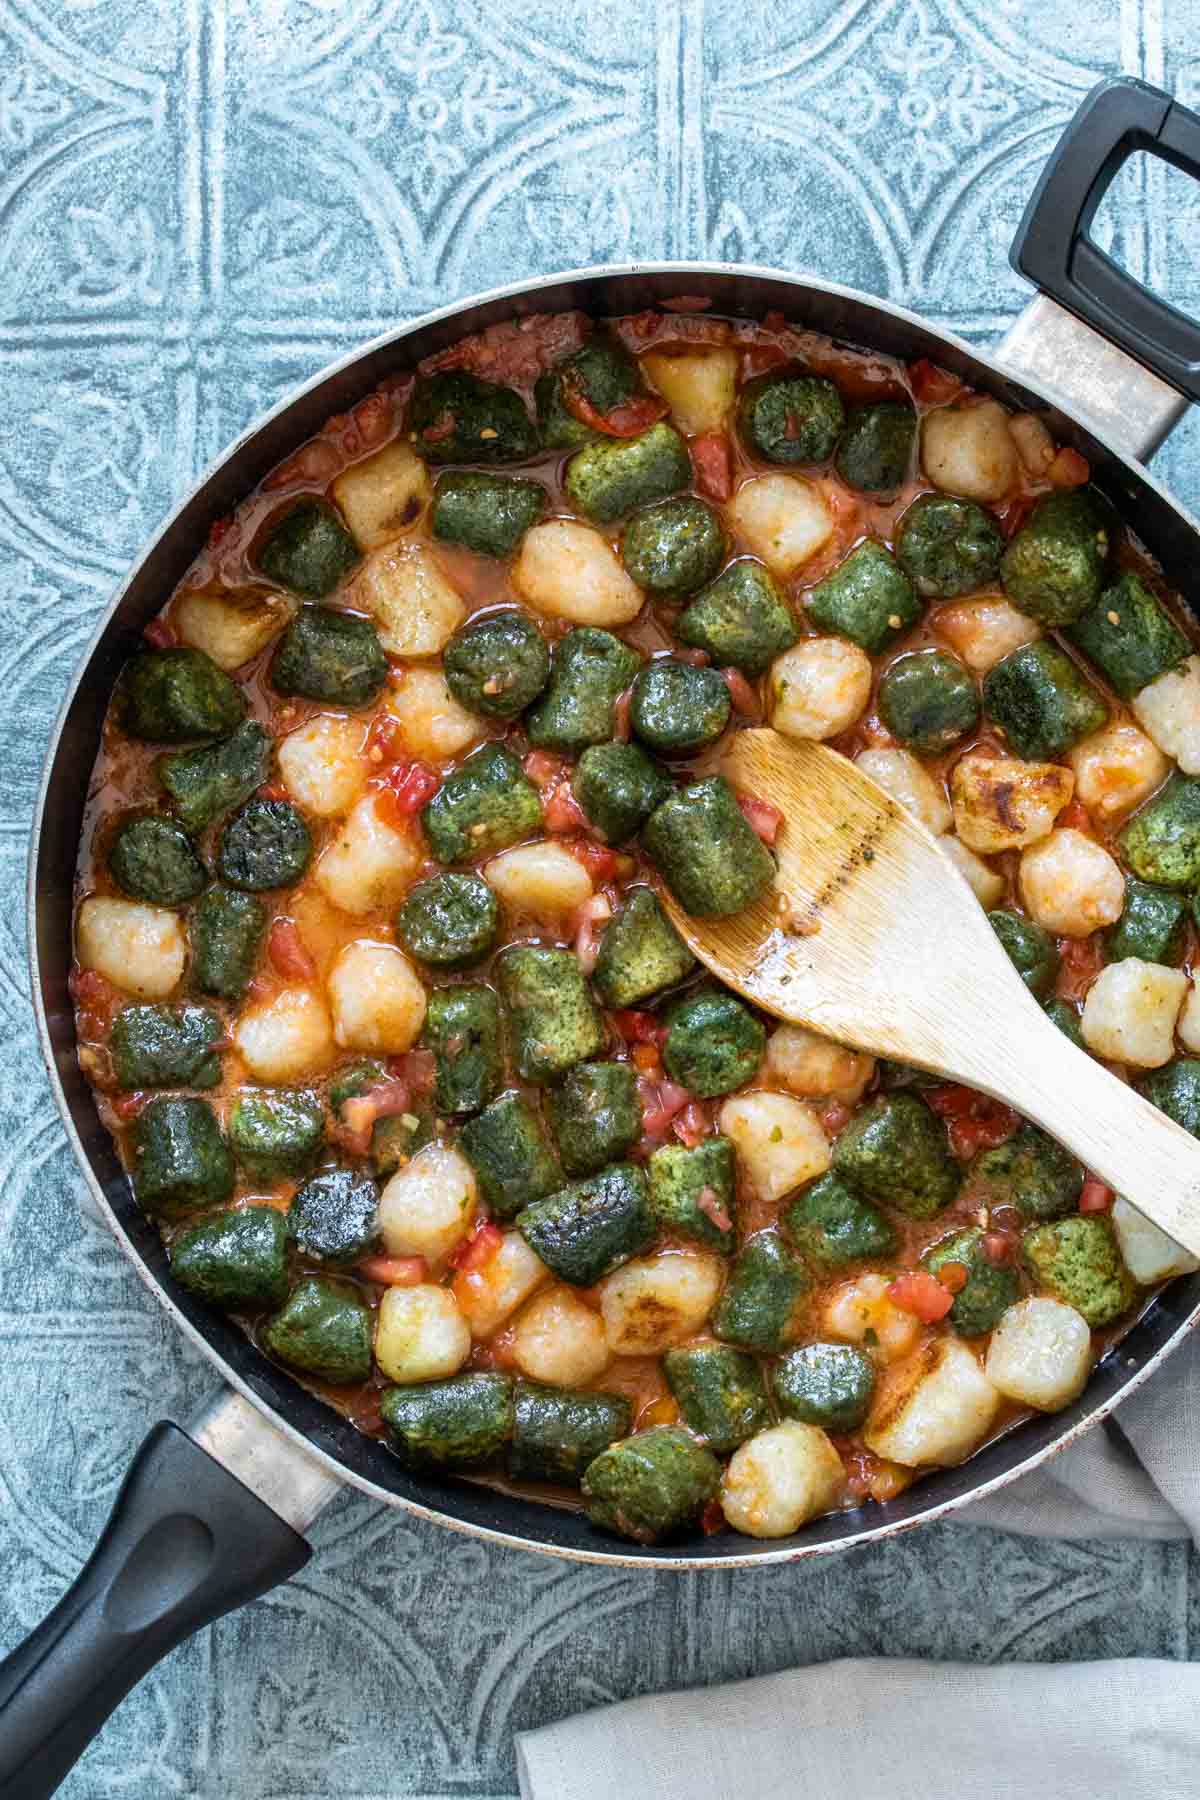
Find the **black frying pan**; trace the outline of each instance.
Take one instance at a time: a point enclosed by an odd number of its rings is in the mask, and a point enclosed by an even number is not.
[[[159,1232],[139,1211],[77,1064],[69,976],[73,884],[85,791],[112,685],[145,625],[193,561],[214,518],[231,510],[285,454],[391,374],[487,325],[523,312],[580,308],[597,315],[636,310],[683,292],[707,295],[718,313],[756,317],[777,309],[799,325],[909,360],[926,356],[1013,407],[1042,414],[1056,438],[1086,455],[1096,478],[1200,615],[1200,527],[1140,466],[1200,392],[1200,329],[1134,283],[1092,244],[1087,229],[1112,175],[1133,149],[1148,150],[1200,176],[1200,119],[1142,83],[1102,83],[1083,104],[1034,193],[1013,250],[1014,264],[1042,290],[991,361],[901,309],[852,290],[763,269],[693,264],[656,264],[583,271],[526,282],[434,313],[336,364],[239,440],[164,526],[107,611],[64,704],[49,750],[30,851],[29,916],[35,1006],[53,1088],[82,1171],[117,1238],[160,1303],[227,1379],[230,1392],[187,1435],[175,1424],[157,1424],[136,1458],[96,1553],[54,1611],[0,1667],[0,1791],[11,1800],[49,1795],[112,1709],[157,1659],[201,1625],[292,1576],[311,1554],[300,1532],[344,1481],[390,1504],[494,1541],[572,1558],[651,1567],[758,1566],[882,1538],[953,1511],[1026,1472],[1099,1420],[1151,1373],[1200,1316],[1200,1274],[1173,1283],[1095,1373],[1084,1395],[1060,1413],[1027,1421],[958,1468],[932,1474],[891,1504],[822,1518],[768,1549],[731,1532],[647,1549],[598,1535],[581,1514],[470,1482],[406,1474],[381,1444],[365,1437],[261,1356],[237,1328],[170,1284]]]

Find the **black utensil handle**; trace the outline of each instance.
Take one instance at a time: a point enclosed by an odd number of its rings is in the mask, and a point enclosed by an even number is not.
[[[1200,117],[1158,89],[1129,77],[1103,81],[1090,91],[1048,161],[1027,206],[1010,251],[1012,265],[1038,287],[1195,402],[1200,400],[1200,325],[1138,283],[1097,247],[1089,234],[1094,215],[1118,170],[1135,150],[1150,152],[1200,180]]]
[[[203,1625],[293,1576],[312,1554],[305,1540],[173,1423],[159,1423],[141,1445],[91,1559],[51,1613],[0,1666],[0,1793],[8,1800],[41,1800],[51,1795],[112,1711],[155,1662]]]

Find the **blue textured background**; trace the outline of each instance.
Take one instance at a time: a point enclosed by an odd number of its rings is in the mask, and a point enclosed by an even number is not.
[[[149,1418],[188,1411],[214,1384],[207,1366],[183,1347],[85,1206],[35,1052],[28,1007],[21,900],[26,834],[45,737],[72,665],[118,575],[197,469],[261,409],[349,346],[431,306],[536,270],[636,256],[721,257],[802,267],[891,296],[987,343],[1023,302],[1005,248],[1041,161],[1082,94],[1102,73],[1134,72],[1200,104],[1199,0],[842,0],[587,0],[0,0],[0,737],[0,1022],[0,1651],[40,1616],[80,1565]],[[202,1635],[145,1682],[62,1790],[73,1800],[123,1795],[286,1800],[512,1793],[511,1732],[608,1699],[845,1654],[908,1654],[975,1659],[1188,1655],[1200,1648],[1200,1560],[1183,1545],[1066,1546],[947,1526],[814,1566],[758,1574],[634,1575],[501,1553],[354,1499],[339,1502],[316,1528],[318,1553],[299,1581]],[[1101,228],[1129,268],[1200,312],[1200,190],[1141,161],[1127,170]],[[1159,459],[1176,491],[1200,503],[1194,418]]]

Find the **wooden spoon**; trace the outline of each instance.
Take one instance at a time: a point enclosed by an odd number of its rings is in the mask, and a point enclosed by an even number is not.
[[[787,741],[770,729],[742,729],[735,738],[723,768],[734,786],[779,808],[784,820],[776,844],[778,882],[754,907],[724,919],[694,919],[663,892],[664,906],[699,960],[728,985],[765,1010],[863,1050],[920,1067],[990,1094],[1041,1125],[1102,1179],[1192,1254],[1200,1258],[1200,1142],[1074,1045],[1045,1014],[1015,972],[970,887],[923,825],[848,759],[822,745]]]

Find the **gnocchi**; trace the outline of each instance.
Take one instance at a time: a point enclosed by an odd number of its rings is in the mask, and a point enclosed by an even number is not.
[[[834,532],[833,513],[819,487],[801,477],[777,474],[754,477],[744,482],[726,509],[730,524],[744,544],[776,575],[785,579],[798,571],[828,543]]]
[[[1072,798],[1074,780],[1071,772],[1056,764],[1027,762],[1013,758],[968,754],[955,763],[951,778],[951,801],[957,837],[971,850],[982,855],[1032,845],[1049,836],[1058,815]]]
[[[975,1353],[959,1338],[942,1336],[925,1344],[885,1374],[863,1431],[864,1442],[875,1454],[907,1467],[953,1465],[965,1459],[987,1435],[1000,1404],[1000,1393],[988,1378]]]
[[[720,1498],[725,1517],[737,1530],[762,1540],[789,1536],[805,1522],[834,1507],[845,1486],[845,1472],[840,1456],[825,1432],[815,1426],[789,1420],[759,1432],[734,1452],[723,1477]]]
[[[378,1309],[374,1342],[374,1357],[386,1379],[403,1384],[448,1378],[464,1366],[473,1347],[470,1329],[449,1289],[429,1282],[411,1286],[392,1286],[385,1290]]]
[[[930,481],[940,490],[977,501],[992,502],[1005,498],[1017,477],[1017,450],[1009,429],[1006,410],[995,400],[986,399],[933,410],[924,418],[921,434],[922,465]]]
[[[807,1181],[826,1172],[831,1162],[829,1143],[813,1108],[789,1095],[760,1091],[734,1096],[724,1102],[718,1116],[720,1130],[733,1142],[737,1155],[762,1200],[777,1201]]]
[[[1080,1027],[1085,1044],[1096,1055],[1142,1068],[1156,1068],[1167,1062],[1173,1053],[1175,1024],[1188,987],[1187,977],[1179,970],[1129,957],[1103,968],[1087,992]]]
[[[335,959],[327,979],[335,1041],[344,1048],[397,1056],[410,1048],[419,1036],[426,1012],[426,990],[404,953],[393,945],[359,939],[346,945]]]
[[[1036,622],[1020,612],[1002,595],[985,595],[976,598],[944,605],[932,615],[931,622],[938,635],[945,639],[960,658],[973,672],[982,675],[1015,650],[1040,638],[1043,630]]]
[[[1046,930],[1067,937],[1085,937],[1098,928],[1112,924],[1120,917],[1124,902],[1124,878],[1114,857],[1093,839],[1075,828],[1060,828],[1022,852],[1019,877],[1022,899],[1031,917]]]
[[[910,812],[936,836],[948,831],[952,822],[952,813],[943,783],[932,776],[915,755],[903,749],[870,749],[859,752],[855,764]]]
[[[713,1308],[722,1284],[721,1266],[717,1258],[698,1251],[682,1250],[634,1259],[600,1283],[601,1312],[609,1348],[615,1355],[656,1355],[698,1333]]]
[[[403,671],[397,683],[390,689],[385,702],[390,719],[394,721],[404,749],[412,757],[435,764],[460,756],[484,738],[484,722],[464,708],[453,698],[442,672],[416,665]]]
[[[732,410],[735,399],[739,354],[733,349],[712,348],[699,351],[678,353],[650,351],[642,360],[642,366],[651,383],[668,403],[676,423],[685,434],[694,435],[719,429]]]
[[[355,540],[366,550],[380,548],[415,522],[431,497],[431,486],[425,462],[404,442],[397,439],[374,454],[348,467],[334,482],[331,492]]]
[[[364,792],[368,767],[365,757],[366,732],[360,721],[338,715],[320,714],[282,738],[277,754],[280,774],[287,789],[300,807],[320,818],[333,818],[345,813]]]
[[[261,1082],[286,1084],[308,1080],[326,1072],[334,1060],[335,1040],[329,1013],[323,1000],[308,987],[284,987],[269,1000],[253,1005],[241,1014],[233,1030],[233,1043],[251,1075]]]
[[[534,1295],[516,1317],[511,1352],[515,1364],[527,1377],[555,1386],[580,1387],[598,1378],[610,1361],[610,1352],[603,1319],[568,1287],[557,1284]]]
[[[467,616],[462,598],[429,548],[414,541],[401,540],[371,552],[354,581],[351,591],[353,602],[376,619],[381,647],[396,657],[423,658],[437,655]]]
[[[93,895],[82,902],[76,922],[76,952],[80,968],[97,972],[125,992],[144,1000],[160,1000],[171,994],[182,979],[187,955],[186,940],[178,914],[166,909],[120,898]]]
[[[285,628],[292,611],[290,603],[282,596],[260,587],[238,590],[194,589],[185,591],[175,605],[173,618],[181,643],[206,654],[223,670],[231,674],[259,654]]]
[[[1200,1262],[1123,1197],[1117,1196],[1112,1207],[1112,1224],[1125,1265],[1137,1283],[1149,1287],[1182,1274],[1192,1273],[1200,1268]]]
[[[769,673],[770,723],[782,735],[802,740],[825,740],[839,735],[857,720],[869,700],[873,676],[871,661],[864,651],[840,637],[818,637],[803,640],[775,660]]]
[[[533,527],[525,533],[512,574],[513,585],[536,611],[580,625],[612,628],[630,623],[641,610],[644,596],[626,572],[606,539],[588,526],[566,519],[554,519]]]
[[[1129,721],[1116,720],[1093,733],[1066,753],[1075,777],[1075,795],[1099,823],[1114,822],[1142,803],[1164,780],[1170,764],[1150,738]]]
[[[351,916],[363,916],[399,902],[416,877],[424,857],[417,831],[383,821],[372,794],[366,794],[353,806],[336,837],[329,842],[316,862],[313,878],[317,887],[333,905]]]
[[[592,883],[582,863],[560,843],[546,840],[505,851],[486,865],[486,880],[514,916],[549,922],[561,921],[592,896]]]
[[[440,1264],[465,1239],[474,1221],[477,1202],[476,1178],[470,1165],[456,1148],[436,1141],[426,1146],[391,1177],[381,1191],[378,1218],[379,1230],[388,1254],[399,1257],[420,1255],[431,1267]]]
[[[1161,753],[1173,760],[1184,773],[1191,776],[1200,775],[1200,656],[1190,655],[1180,668],[1167,671],[1141,690],[1132,700],[1132,709],[1139,723]]]
[[[793,1094],[806,1098],[835,1099],[851,1107],[860,1099],[875,1072],[875,1059],[868,1054],[852,1050],[801,1026],[787,1023],[776,1026],[768,1042],[763,1071]]]
[[[985,1375],[1002,1396],[1045,1412],[1059,1410],[1075,1399],[1085,1386],[1092,1359],[1091,1331],[1086,1321],[1073,1307],[1053,1298],[1032,1295],[1007,1308],[991,1335],[985,1362]]]

